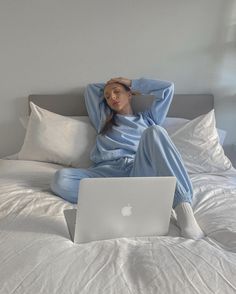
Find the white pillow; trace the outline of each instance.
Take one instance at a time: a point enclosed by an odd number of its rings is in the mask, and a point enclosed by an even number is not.
[[[163,128],[165,128],[169,135],[173,134],[175,132],[189,121],[188,119],[182,118],[170,117],[166,117],[162,125]]]
[[[166,118],[163,123],[162,126],[163,127],[167,130],[168,134],[170,135],[177,131],[177,130],[188,122],[190,121],[190,120],[183,118],[170,117],[166,117]],[[219,137],[219,142],[223,147],[224,141],[226,137],[227,132],[225,130],[217,128],[217,132]]]
[[[76,120],[81,121],[88,123],[90,123],[91,124],[88,116],[66,116],[64,117],[71,118],[72,118]],[[30,116],[28,115],[29,116],[24,116],[19,118],[20,122],[24,129],[28,129],[27,128]]]
[[[186,168],[189,173],[205,173],[218,172],[230,169],[232,165],[229,159],[225,156],[224,151],[221,145],[220,146],[217,130],[215,126],[215,116],[214,109],[208,113],[200,116],[188,122],[174,133],[170,136],[179,151],[181,155],[184,162]]]
[[[88,117],[74,119],[70,117],[62,116],[41,108],[31,102],[30,104],[31,112],[23,145],[18,155],[18,159],[50,162],[68,166],[85,168],[90,167],[92,163],[90,160],[90,151],[95,143],[96,133],[95,129],[91,125]]]
[[[181,127],[185,124],[190,121],[190,120],[183,118],[170,117],[166,117],[163,124],[162,125],[167,131],[169,135],[173,134],[175,132]],[[225,130],[217,128],[219,139],[220,144],[223,146],[225,138],[227,133]],[[20,121],[22,126],[26,129],[28,124],[29,116],[24,116],[26,117],[20,117]],[[70,116],[70,117],[75,119],[80,120],[89,119],[85,116]]]

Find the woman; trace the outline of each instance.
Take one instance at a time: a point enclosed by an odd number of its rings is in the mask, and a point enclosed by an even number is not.
[[[174,86],[171,82],[157,80],[141,79],[132,80],[121,77],[111,79],[106,83],[91,84],[86,87],[85,94],[85,101],[89,116],[91,121],[98,133],[95,145],[91,153],[91,159],[95,164],[88,169],[66,168],[57,171],[52,182],[51,187],[54,192],[61,197],[73,203],[77,202],[79,183],[82,178],[95,177],[115,177],[138,176],[175,176],[177,181],[173,204],[177,218],[177,222],[181,230],[181,235],[187,238],[198,239],[202,238],[204,234],[195,219],[191,206],[191,201],[193,193],[191,183],[180,156],[176,148],[169,137],[166,131],[160,126],[163,122],[165,118],[174,93]],[[131,102],[133,91],[154,95],[155,99],[150,108],[141,113],[135,114],[132,109]]]

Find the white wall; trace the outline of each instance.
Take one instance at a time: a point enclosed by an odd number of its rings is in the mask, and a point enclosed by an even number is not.
[[[217,125],[228,130],[228,144],[236,140],[236,134],[231,122],[234,118],[236,85],[234,81],[235,71],[235,28],[234,1],[216,0],[121,0],[117,1],[113,0],[39,0],[0,0],[0,133],[0,157],[18,151],[24,138],[24,131],[19,122],[19,117],[26,115],[27,111],[26,97],[32,93],[56,93],[75,92],[90,82],[105,81],[114,76],[126,76],[130,78],[137,78],[141,76],[166,79],[174,81],[177,93],[215,93],[216,99]]]
[[[214,67],[212,71],[213,73],[212,86],[215,97],[215,106],[216,110],[217,124],[228,131],[228,134],[226,138],[225,147],[226,154],[230,157],[235,167],[236,167],[236,134],[235,130],[236,126],[236,1],[226,1],[227,6],[225,10],[225,16],[221,24],[216,44],[215,57]]]

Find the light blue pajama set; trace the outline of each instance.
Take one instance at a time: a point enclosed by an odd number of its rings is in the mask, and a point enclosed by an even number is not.
[[[78,191],[81,178],[110,177],[149,176],[176,176],[177,182],[173,204],[173,208],[181,202],[187,202],[191,203],[192,197],[192,186],[188,175],[186,171],[179,153],[164,128],[160,126],[163,122],[165,118],[173,97],[174,89],[174,85],[168,81],[153,80],[141,78],[132,80],[131,90],[140,92],[146,94],[154,95],[155,99],[149,109],[134,115],[125,115],[115,114],[115,120],[116,124],[104,134],[100,134],[107,117],[111,111],[104,101],[104,89],[105,83],[101,83],[91,84],[86,87],[85,94],[85,100],[90,120],[98,133],[95,146],[91,152],[91,159],[95,164],[88,169],[74,168],[63,168],[55,173],[51,186],[52,191],[59,196],[72,203],[76,203],[78,199]]]

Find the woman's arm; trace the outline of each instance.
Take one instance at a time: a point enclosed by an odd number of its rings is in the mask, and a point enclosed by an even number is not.
[[[152,104],[150,108],[145,111],[144,110],[144,114],[152,118],[152,119],[156,124],[161,125],[163,122],[166,116],[173,97],[174,91],[174,85],[172,82],[159,80],[153,80],[142,78],[141,79],[137,79],[133,80],[132,81],[131,87],[132,91],[137,91],[142,93],[140,94],[154,95],[155,99]]]
[[[104,89],[105,83],[96,83],[94,84],[89,84],[86,88],[84,94],[86,107],[88,112],[89,117],[93,125],[99,134],[105,122],[108,115],[110,115],[110,109],[106,105],[104,101]]]

